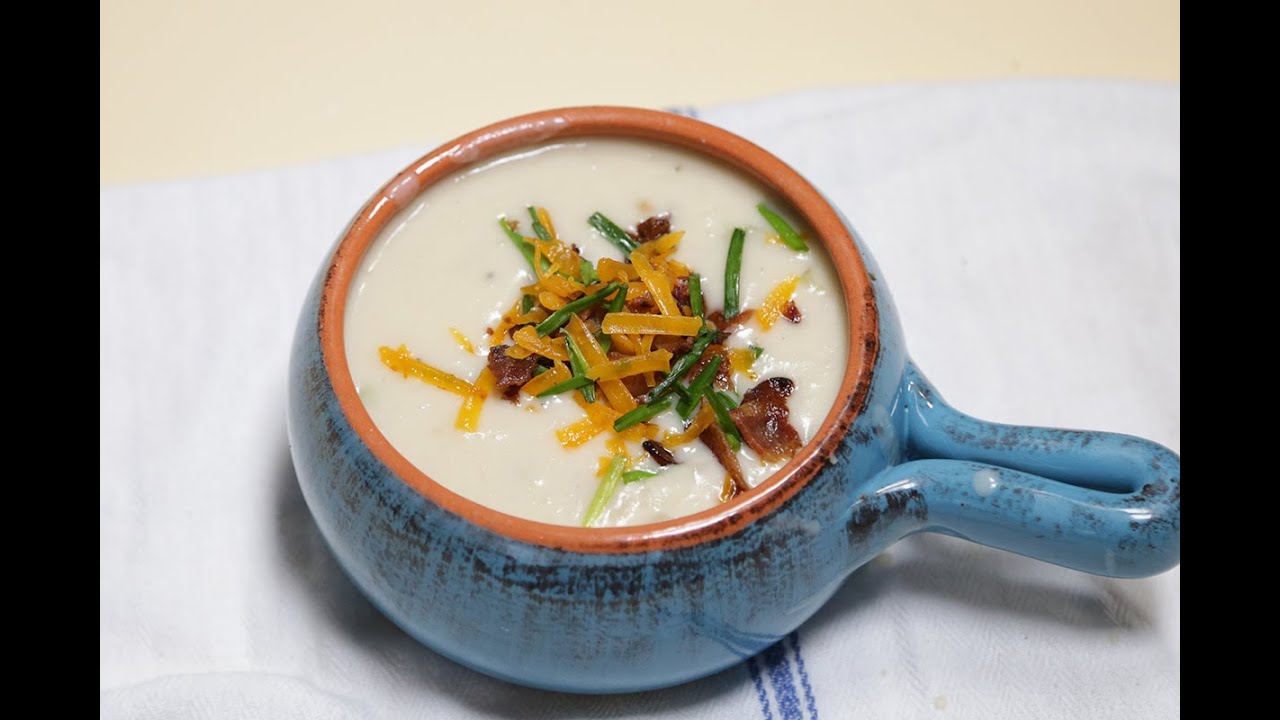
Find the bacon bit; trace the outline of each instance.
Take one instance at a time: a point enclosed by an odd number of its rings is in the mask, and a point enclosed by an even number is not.
[[[798,324],[802,321],[803,316],[793,299],[788,301],[782,312],[782,315],[785,319],[794,324]]]
[[[678,464],[671,452],[659,442],[655,440],[645,440],[642,444],[642,448],[649,454],[658,465],[663,466]]]
[[[773,377],[762,382],[746,393],[740,406],[728,412],[746,444],[766,462],[774,462],[791,457],[799,450],[803,443],[798,433],[790,423],[786,398],[794,391],[795,383],[786,377]]]
[[[736,455],[729,446],[727,438],[717,423],[712,422],[700,434],[699,439],[710,449],[716,458],[725,469],[739,490],[745,492],[750,489],[739,463]]]
[[[741,311],[731,318],[725,318],[723,311],[719,310],[713,312],[707,315],[707,319],[717,327],[723,336],[717,342],[722,342],[724,338],[736,332],[744,326],[751,318],[755,314],[753,309],[748,308]]]
[[[667,214],[660,215],[651,217],[643,221],[636,226],[635,237],[639,242],[644,243],[657,239],[671,232],[670,216]]]
[[[491,347],[488,354],[488,369],[492,374],[496,385],[508,399],[515,403],[515,391],[530,381],[537,366],[537,361],[535,357],[514,358],[507,354],[507,350],[510,346],[504,344]]]
[[[689,280],[688,276],[677,277],[672,287],[672,294],[677,303],[683,307],[688,307],[690,304],[690,299]]]
[[[713,358],[717,356],[721,357],[721,362],[716,371],[713,381],[714,386],[731,391],[735,390],[732,374],[731,359],[724,346],[712,343],[684,377],[688,381],[692,381]]]
[[[721,491],[719,495],[719,499],[721,503],[727,502],[737,495],[737,487],[731,475],[726,472],[722,485]]]
[[[673,357],[677,358],[690,351],[695,342],[694,337],[682,336],[673,336],[660,335],[654,336],[653,347],[667,350],[672,353]]]

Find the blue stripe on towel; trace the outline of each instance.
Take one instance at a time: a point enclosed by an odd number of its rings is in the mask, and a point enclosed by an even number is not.
[[[782,720],[803,720],[803,715],[792,674],[791,664],[787,656],[786,642],[779,642],[766,649],[761,656],[766,667],[779,710],[779,715]]]
[[[758,699],[761,705],[763,716],[765,720],[773,720],[769,699],[757,664],[760,661],[755,657],[747,659],[746,664],[754,685]]]
[[[801,652],[798,632],[794,632],[788,637],[795,655],[796,663],[805,697],[810,720],[819,720],[816,701]]]

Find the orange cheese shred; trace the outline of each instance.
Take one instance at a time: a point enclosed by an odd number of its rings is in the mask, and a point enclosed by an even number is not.
[[[564,298],[548,291],[541,291],[537,297],[540,304],[549,310],[554,311],[567,304]]]
[[[637,250],[650,257],[669,254],[675,250],[678,246],[680,241],[684,235],[684,231],[677,231],[662,236],[652,241],[641,244]]]
[[[654,269],[645,253],[638,250],[632,252],[630,257],[634,268],[649,291],[652,297],[663,315],[680,317],[681,313],[680,309],[673,296],[671,282],[666,275]]]
[[[535,327],[526,325],[513,333],[512,340],[519,346],[550,359],[568,361],[568,354],[563,338],[552,339],[538,336]]]
[[[599,262],[596,271],[597,275],[602,282],[629,282],[638,279],[638,276],[630,265],[608,258],[602,258]]]
[[[540,222],[551,236],[554,239],[558,240],[558,234],[547,210],[542,207],[537,207],[535,212]]]
[[[607,429],[595,423],[589,416],[557,430],[556,435],[563,448],[572,448],[580,446]]]
[[[702,326],[702,319],[697,317],[678,317],[639,313],[618,312],[606,314],[601,325],[603,331],[611,335],[622,333],[638,335],[663,335],[696,336]]]
[[[800,280],[799,276],[793,275],[783,280],[765,298],[756,316],[762,328],[767,331],[774,325],[781,316],[787,304],[791,299]]]
[[[690,443],[697,439],[705,429],[715,422],[714,411],[704,402],[691,424],[681,432],[677,433],[668,432],[661,443],[668,448],[676,447]]]
[[[531,396],[535,396],[555,385],[570,379],[572,375],[562,363],[555,362],[550,369],[534,377],[522,386],[521,390]]]
[[[462,350],[470,354],[475,354],[475,347],[471,342],[464,334],[454,327],[450,327],[449,330],[456,342]]]
[[[477,392],[465,398],[460,408],[455,421],[455,428],[467,432],[475,432],[478,428],[479,419],[484,401],[496,386],[496,380],[489,369],[485,367],[478,376],[475,385]]]
[[[731,366],[734,371],[744,374],[748,379],[753,380],[757,379],[758,375],[752,369],[756,358],[754,352],[750,349],[735,348],[727,350]]]
[[[411,377],[464,397],[469,397],[477,392],[474,385],[451,374],[434,367],[412,356],[406,346],[402,344],[397,350],[384,345],[379,348],[380,359],[385,366],[407,378]]]
[[[596,380],[616,380],[626,377],[643,373],[656,371],[669,372],[670,368],[671,353],[666,350],[658,350],[646,354],[629,357],[624,357],[589,367],[586,376]]]

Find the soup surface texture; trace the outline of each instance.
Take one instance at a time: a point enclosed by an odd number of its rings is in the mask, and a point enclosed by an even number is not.
[[[485,367],[489,346],[512,341],[488,336],[535,278],[529,264],[498,225],[500,216],[517,220],[520,235],[533,236],[527,206],[546,208],[562,241],[574,244],[591,264],[604,256],[625,263],[625,255],[587,222],[598,211],[626,229],[656,215],[669,214],[671,230],[685,233],[671,257],[699,274],[707,312],[724,309],[726,257],[734,227],[744,228],[739,307],[758,309],[787,278],[798,277],[792,298],[802,317],[798,323],[783,318],[765,330],[757,314],[723,342],[728,349],[761,349],[749,370],[734,372],[735,399],[767,378],[786,377],[796,384],[788,400],[790,422],[805,443],[811,439],[833,406],[845,368],[848,346],[843,297],[835,271],[819,241],[810,237],[806,253],[784,245],[756,208],[763,200],[795,223],[798,218],[754,181],[723,164],[676,148],[630,140],[592,139],[550,144],[499,157],[428,188],[387,226],[366,252],[351,286],[345,312],[345,350],[358,395],[378,428],[401,454],[433,480],[476,502],[511,515],[556,524],[581,525],[601,483],[600,470],[619,448],[615,433],[603,432],[578,447],[564,448],[555,432],[585,418],[576,390],[541,399],[521,394],[517,405],[492,392],[483,403],[475,432],[455,428],[462,397],[391,370],[380,358],[380,348],[405,346],[414,358],[473,383]],[[661,467],[635,442],[626,442],[627,470],[649,470],[657,475],[619,485],[590,525],[601,527],[661,522],[717,506],[726,490],[726,470],[704,443],[696,441],[670,448],[676,463]],[[754,487],[787,461],[767,463],[744,443],[737,453],[746,482]],[[652,418],[657,440],[684,427],[674,411]]]

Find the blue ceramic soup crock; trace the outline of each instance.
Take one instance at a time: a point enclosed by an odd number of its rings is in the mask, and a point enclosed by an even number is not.
[[[485,127],[432,151],[387,183],[356,215],[321,267],[305,300],[291,355],[288,421],[293,459],[306,503],[343,569],[374,604],[408,633],[439,653],[488,675],[531,686],[577,692],[622,692],[669,686],[713,673],[767,648],[813,615],[851,572],[901,538],[923,530],[944,533],[1087,572],[1116,577],[1145,577],[1176,566],[1180,555],[1180,461],[1175,453],[1150,441],[1114,434],[1000,425],[977,420],[951,408],[909,359],[891,296],[870,254],[847,222],[806,180],[768,152],[726,131],[688,118],[642,109],[589,107],[538,112]],[[347,367],[342,334],[346,294],[364,251],[395,214],[436,181],[502,153],[552,140],[592,136],[632,137],[670,144],[719,159],[764,183],[803,216],[838,268],[846,303],[851,350],[839,398],[815,436],[784,468],[757,487],[713,509],[662,524],[606,529],[555,526],[512,517],[469,501],[431,480],[389,445],[360,403]]]

